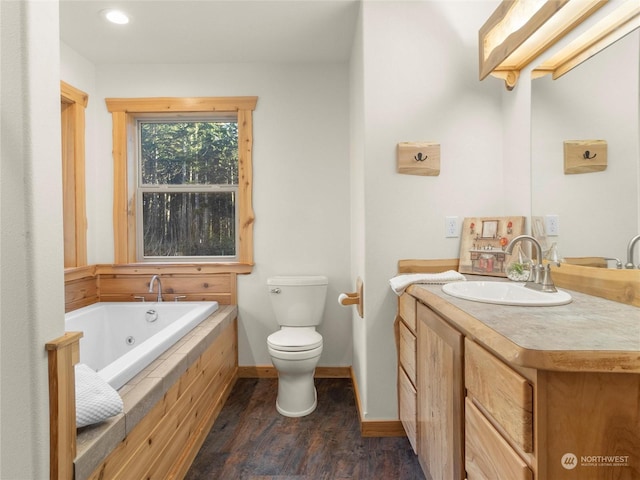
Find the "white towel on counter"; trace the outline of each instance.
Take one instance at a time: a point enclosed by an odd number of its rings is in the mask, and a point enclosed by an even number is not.
[[[428,273],[406,274],[399,275],[393,278],[389,281],[392,289],[398,296],[402,294],[407,287],[413,284],[444,284],[456,281],[465,281],[466,279],[463,275],[456,271],[452,270],[438,273]]]

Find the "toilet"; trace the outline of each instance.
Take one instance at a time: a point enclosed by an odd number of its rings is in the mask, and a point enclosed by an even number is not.
[[[317,404],[317,394],[314,382],[314,373],[323,349],[323,338],[316,330],[316,326],[322,322],[328,283],[327,276],[279,276],[266,279],[272,307],[280,329],[267,337],[268,350],[274,366],[278,372],[278,391],[276,408],[279,413],[288,417],[300,417],[313,413]]]

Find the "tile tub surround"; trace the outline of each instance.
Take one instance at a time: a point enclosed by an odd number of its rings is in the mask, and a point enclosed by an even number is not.
[[[237,315],[237,306],[221,306],[218,310],[188,333],[119,390],[124,402],[124,412],[102,423],[78,429],[77,438],[77,453],[74,463],[76,480],[88,478],[91,474],[163,397],[169,390],[219,336],[223,331],[233,323]]]

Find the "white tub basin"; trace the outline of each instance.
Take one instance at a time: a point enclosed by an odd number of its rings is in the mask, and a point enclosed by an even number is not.
[[[465,282],[454,282],[443,285],[442,290],[446,293],[452,296],[468,300],[486,303],[505,305],[534,306],[554,306],[567,304],[572,301],[571,295],[564,291],[559,291],[552,293],[542,292],[525,287],[523,283],[492,281],[467,281]]]

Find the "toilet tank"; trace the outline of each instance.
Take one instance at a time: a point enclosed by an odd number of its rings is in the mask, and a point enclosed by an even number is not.
[[[279,276],[267,278],[267,283],[271,304],[279,326],[317,326],[322,322],[328,283],[328,277],[316,275],[317,276]]]

